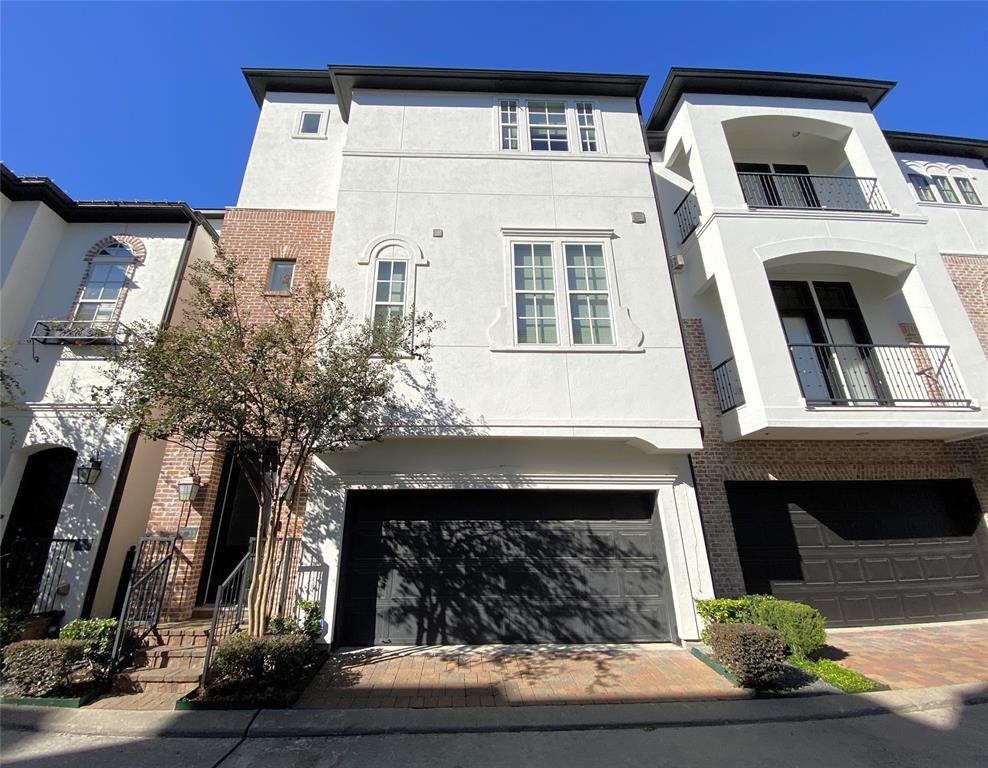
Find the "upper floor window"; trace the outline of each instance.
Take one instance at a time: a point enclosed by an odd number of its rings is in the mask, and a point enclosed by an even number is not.
[[[286,293],[291,291],[292,287],[295,268],[295,260],[276,259],[272,260],[268,276],[267,291],[275,293]]]
[[[404,315],[407,277],[407,262],[403,260],[379,259],[377,265],[373,312],[373,325],[377,327],[384,326],[393,318],[400,318]]]
[[[499,108],[500,135],[501,149],[510,150],[519,150],[518,124],[518,107],[517,100],[506,99],[500,101]]]
[[[564,246],[573,344],[613,344],[613,338],[606,269],[602,246],[598,244],[568,244]]]
[[[951,203],[958,203],[960,202],[952,186],[948,177],[937,175],[930,176],[936,185],[941,197],[944,202]]]
[[[528,101],[529,134],[531,150],[539,151],[569,151],[566,109],[565,101]]]
[[[589,102],[577,102],[576,109],[582,151],[587,152],[597,152],[598,150],[593,104]]]
[[[299,113],[295,126],[294,135],[297,138],[325,138],[327,116],[324,111],[304,110]]]
[[[127,281],[127,273],[130,263],[110,263],[94,261],[90,268],[88,277],[85,281],[72,320],[106,322],[113,320],[123,288]],[[129,257],[134,256],[126,246],[121,246]],[[108,249],[103,249],[102,253]]]
[[[972,205],[981,205],[981,201],[970,179],[956,176],[953,179],[961,193],[966,203]]]
[[[911,173],[908,175],[914,189],[919,199],[926,202],[935,202],[935,197],[931,187],[927,178],[919,174]]]
[[[555,290],[554,269],[551,244],[546,243],[513,244],[513,264],[517,339],[519,344],[556,344],[558,340],[555,305]]]

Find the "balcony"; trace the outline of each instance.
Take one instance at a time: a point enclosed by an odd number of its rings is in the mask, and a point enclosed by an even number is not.
[[[875,178],[825,175],[738,172],[738,176],[745,200],[750,208],[771,208],[840,211],[866,211],[888,213],[889,208]]]
[[[674,212],[678,225],[680,236],[680,243],[684,242],[699,224],[700,216],[700,211],[695,191],[692,187],[677,207]]]
[[[111,345],[124,343],[127,333],[127,328],[117,321],[65,320],[48,319],[37,321],[30,337],[32,342],[48,345]]]
[[[808,406],[970,406],[972,401],[965,393],[947,346],[848,344],[790,344],[789,349],[802,394]]]

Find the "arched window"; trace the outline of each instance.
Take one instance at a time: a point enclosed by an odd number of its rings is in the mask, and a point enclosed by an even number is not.
[[[385,325],[391,318],[400,317],[412,311],[414,307],[417,267],[429,265],[421,248],[410,239],[396,235],[381,237],[371,243],[357,263],[370,266],[369,285],[369,315],[374,325]]]
[[[70,320],[96,323],[113,322],[119,318],[127,290],[133,278],[136,265],[144,260],[147,251],[139,238],[123,235],[118,235],[105,238],[92,246],[85,257],[87,267],[70,316]]]

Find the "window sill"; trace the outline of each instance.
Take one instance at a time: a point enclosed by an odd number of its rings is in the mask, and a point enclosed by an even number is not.
[[[570,345],[566,346],[556,345],[550,346],[549,345],[523,345],[491,347],[489,351],[497,353],[569,353],[574,354],[585,353],[600,354],[645,353],[645,347],[625,347],[594,345]]]
[[[265,291],[261,294],[264,296],[271,297],[288,297],[292,295],[292,291]]]
[[[988,206],[963,203],[954,203],[934,201],[917,201],[917,205],[921,207],[939,208],[984,211],[988,210]]]

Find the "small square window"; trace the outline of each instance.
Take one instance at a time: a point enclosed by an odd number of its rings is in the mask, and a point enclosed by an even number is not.
[[[322,112],[303,112],[300,119],[298,134],[304,136],[317,136],[321,134],[322,116]]]
[[[267,288],[268,292],[285,293],[291,291],[295,265],[295,261],[289,260],[272,260],[268,280]]]

